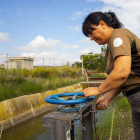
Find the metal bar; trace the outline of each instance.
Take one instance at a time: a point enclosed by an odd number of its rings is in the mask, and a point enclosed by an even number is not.
[[[77,94],[73,96],[73,100],[76,100],[78,95]]]
[[[59,96],[54,96],[53,98],[57,100],[64,100],[64,99],[57,97]]]
[[[86,130],[82,130],[82,137],[83,139],[81,140],[94,140],[94,136],[93,125],[93,114],[91,111],[90,114],[86,116],[82,119],[82,124],[84,128],[85,126]],[[87,110],[82,113],[83,115],[87,112],[89,111],[89,107]]]
[[[53,140],[71,140],[70,136],[71,137],[70,133],[71,127],[71,126],[68,121],[58,120],[54,121],[53,122],[53,126],[52,131],[53,129],[52,133],[53,131]]]
[[[70,131],[71,136],[71,140],[76,140],[74,138],[74,121],[71,121],[71,122],[73,125],[71,125],[72,129]]]
[[[62,121],[56,120],[58,121],[54,121],[53,124],[53,129],[52,127],[53,133],[53,140],[66,140],[66,134],[65,129],[64,125],[65,127],[64,121]]]

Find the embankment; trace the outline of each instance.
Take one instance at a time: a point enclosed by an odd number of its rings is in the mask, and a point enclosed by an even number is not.
[[[48,96],[56,94],[74,92],[82,92],[84,88],[85,88],[89,85],[85,84],[76,84],[74,85],[65,87],[54,90],[43,92],[45,93],[39,93],[28,95],[26,95],[11,99],[0,102],[0,128],[1,128],[3,124],[3,130],[5,130],[14,126],[20,123],[30,119],[47,111],[48,111],[56,106],[57,105],[53,105],[46,102],[45,99]]]

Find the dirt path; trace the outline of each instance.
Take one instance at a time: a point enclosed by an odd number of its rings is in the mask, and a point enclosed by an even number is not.
[[[134,135],[132,123],[129,128],[128,127],[127,132],[125,136],[124,140],[134,140]]]

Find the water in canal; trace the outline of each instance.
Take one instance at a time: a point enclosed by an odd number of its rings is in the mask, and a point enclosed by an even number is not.
[[[3,131],[2,135],[1,140],[52,140],[52,132],[51,128],[46,128],[42,127],[42,120],[43,116],[47,114],[48,113],[50,112],[47,112],[43,114],[36,117],[32,119],[22,123],[18,125],[13,127],[13,128]],[[75,136],[76,140],[80,140],[79,136],[81,131],[80,129],[79,122],[76,122],[75,125]],[[120,95],[116,97],[114,101],[117,102],[121,97],[121,95]],[[92,100],[93,105],[95,105],[97,98],[95,98],[93,102]],[[100,111],[98,111],[97,115],[97,119],[99,114],[100,116]]]

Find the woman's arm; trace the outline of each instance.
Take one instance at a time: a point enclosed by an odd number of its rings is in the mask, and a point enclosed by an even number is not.
[[[102,94],[114,89],[119,87],[125,82],[129,75],[131,71],[131,57],[129,56],[119,56],[115,59],[114,64],[114,68],[105,81],[106,82],[104,82],[100,85],[98,90],[100,95],[101,94]]]
[[[110,101],[115,97],[121,92],[121,88],[117,88],[115,89],[110,91],[105,94],[103,95],[105,96],[100,97],[96,102],[97,107],[95,108],[98,110],[104,110],[108,107],[109,101]],[[100,104],[103,103],[103,105]],[[105,104],[105,108],[104,106]]]
[[[99,87],[100,88],[96,87],[90,87],[84,90],[83,92],[86,97],[91,96],[97,96],[108,92],[119,87],[125,82],[129,75],[131,70],[131,57],[129,56],[120,56],[116,57],[116,58],[114,62],[114,68],[106,79]]]

